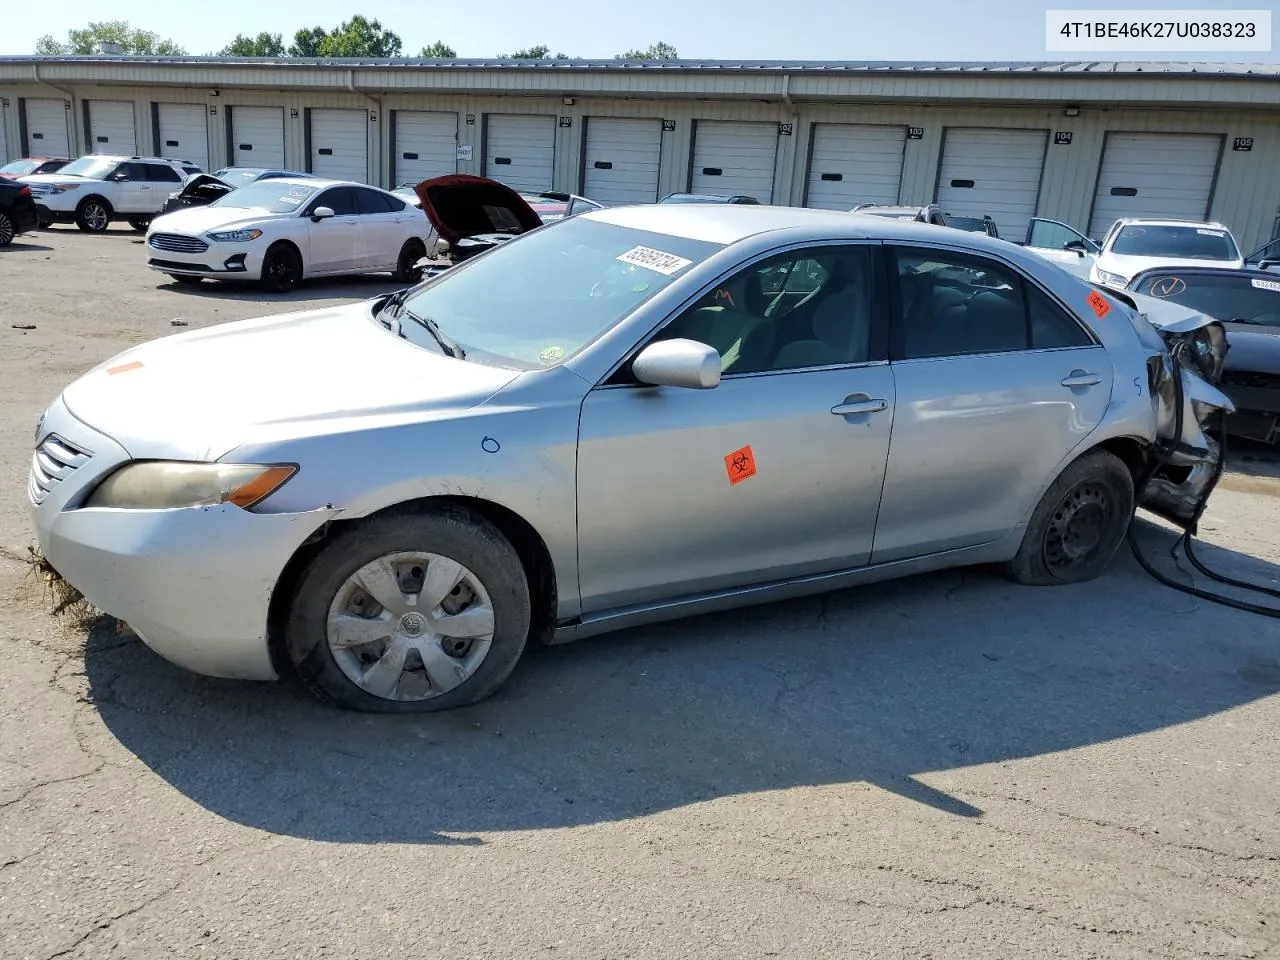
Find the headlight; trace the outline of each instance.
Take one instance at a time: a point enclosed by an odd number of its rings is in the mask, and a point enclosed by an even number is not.
[[[1221,379],[1226,355],[1229,348],[1223,326],[1218,323],[1212,323],[1196,330],[1190,339],[1195,364],[1202,377],[1210,383],[1216,385]]]
[[[218,242],[246,242],[254,240],[262,235],[261,229],[243,229],[229,231],[208,233],[207,236],[211,239]]]
[[[293,465],[273,465],[201,463],[149,461],[129,463],[111,474],[96,487],[86,502],[85,506],[124,509],[164,509],[229,503],[247,509],[260,502],[285,483],[298,469]]]
[[[81,184],[75,183],[69,183],[65,184],[56,184],[52,185],[51,192],[56,193],[63,193],[73,191],[80,188]]]
[[[1127,285],[1128,279],[1123,276],[1098,269],[1097,272],[1100,282],[1109,285],[1123,287]]]

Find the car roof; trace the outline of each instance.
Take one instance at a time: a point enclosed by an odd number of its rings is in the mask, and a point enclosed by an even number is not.
[[[1194,227],[1209,228],[1229,232],[1228,228],[1220,222],[1212,221],[1171,218],[1120,218],[1118,222],[1124,225],[1137,225],[1183,227]]]
[[[941,226],[912,221],[901,221],[849,212],[779,206],[721,204],[713,206],[643,204],[603,208],[583,213],[580,217],[625,227],[726,245],[758,234],[791,229],[812,230],[814,239],[883,239],[907,242],[937,240],[943,235],[952,243],[960,236],[973,237],[962,242],[1007,255],[1012,245],[980,234],[965,234]]]

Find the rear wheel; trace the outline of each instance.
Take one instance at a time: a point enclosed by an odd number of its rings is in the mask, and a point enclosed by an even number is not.
[[[1133,478],[1126,466],[1117,456],[1103,450],[1092,450],[1071,463],[1045,493],[1032,516],[1018,554],[1006,567],[1006,574],[1016,582],[1033,585],[1051,585],[1080,582],[1096,578],[1105,570],[1123,541],[1135,509]]]
[[[167,274],[170,278],[180,284],[193,286],[201,283],[203,278],[196,276],[172,274]]]
[[[268,249],[263,262],[261,282],[264,287],[271,292],[282,293],[293,289],[301,279],[303,270],[302,260],[296,249],[287,243],[277,243]]]
[[[288,655],[302,681],[317,695],[346,709],[385,713],[435,712],[473,703],[487,697],[507,679],[525,647],[530,626],[530,596],[524,571],[515,549],[489,522],[455,507],[443,507],[424,512],[401,513],[374,518],[337,536],[317,554],[298,582],[285,634]]]
[[[397,268],[392,278],[399,282],[409,284],[417,283],[422,278],[422,270],[414,265],[425,256],[425,247],[421,240],[412,239],[405,242],[398,258]]]
[[[16,235],[16,231],[14,223],[10,217],[4,212],[0,210],[0,247],[8,246],[14,239]]]
[[[148,228],[151,222],[151,218],[131,218],[128,222],[131,228],[137,232],[145,232]]]
[[[108,202],[98,197],[90,197],[80,203],[75,214],[76,224],[80,230],[93,233],[105,232],[110,224],[112,215],[112,208]]]

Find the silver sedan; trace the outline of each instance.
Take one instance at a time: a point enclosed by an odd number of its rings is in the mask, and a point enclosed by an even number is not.
[[[1209,384],[1221,362],[1220,327],[1192,315],[1159,335],[1132,301],[1093,288],[1031,252],[981,235],[854,214],[756,206],[636,205],[586,213],[530,232],[408,290],[368,302],[189,331],[128,350],[69,385],[39,424],[28,492],[41,546],[53,567],[102,611],[126,621],[160,655],[201,674],[266,681],[291,672],[324,698],[359,711],[428,711],[476,702],[503,684],[530,638],[553,644],[624,627],[966,564],[999,563],[1021,584],[1073,583],[1100,575],[1118,548],[1139,500],[1170,517],[1190,516],[1207,481],[1214,448],[1201,423],[1230,403]]]

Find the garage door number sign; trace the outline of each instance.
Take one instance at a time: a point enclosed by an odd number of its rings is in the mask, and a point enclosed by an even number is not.
[[[1240,151],[1247,152],[1253,150],[1253,142],[1254,138],[1250,137],[1238,137],[1233,139],[1233,151]]]

